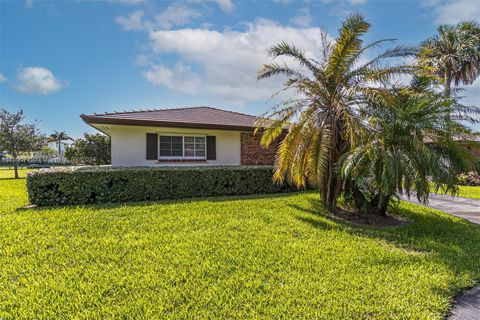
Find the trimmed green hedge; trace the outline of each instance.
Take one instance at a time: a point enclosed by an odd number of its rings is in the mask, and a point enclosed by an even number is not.
[[[269,166],[249,166],[247,167],[205,167],[147,168],[143,167],[125,168],[97,167],[76,167],[42,170],[29,173],[27,177],[27,185],[30,203],[42,206],[115,202],[146,201],[150,200],[171,199],[228,195],[263,194],[293,191],[297,188],[286,185],[278,185],[272,181],[272,174],[273,168]]]

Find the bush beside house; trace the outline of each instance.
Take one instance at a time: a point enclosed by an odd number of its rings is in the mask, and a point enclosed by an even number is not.
[[[29,173],[27,180],[27,185],[30,203],[41,206],[114,202],[140,201],[228,195],[265,194],[293,191],[298,189],[288,185],[278,185],[272,181],[273,166],[251,166],[249,167],[218,167],[190,168],[186,167],[164,168],[148,168],[144,167],[130,168],[90,167],[61,168],[45,170]]]

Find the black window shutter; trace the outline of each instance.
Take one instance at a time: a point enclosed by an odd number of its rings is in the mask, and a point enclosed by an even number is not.
[[[207,160],[216,160],[216,136],[208,136],[206,137],[207,139]]]
[[[154,133],[147,133],[146,136],[146,159],[149,160],[157,160],[158,158],[158,134]]]

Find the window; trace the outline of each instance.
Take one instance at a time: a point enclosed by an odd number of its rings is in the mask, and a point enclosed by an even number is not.
[[[181,136],[160,136],[160,157],[182,157],[183,155],[183,137]]]
[[[205,136],[172,136],[160,135],[159,142],[159,157],[162,158],[180,159],[184,158],[201,159],[205,159],[206,155],[206,140]]]
[[[205,137],[201,137],[185,136],[184,139],[184,157],[205,157]]]

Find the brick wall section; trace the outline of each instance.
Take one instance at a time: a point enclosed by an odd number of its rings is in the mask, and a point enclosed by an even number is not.
[[[273,165],[275,161],[275,157],[279,142],[284,138],[284,135],[280,136],[277,141],[273,143],[267,148],[263,148],[260,143],[261,138],[261,134],[253,135],[253,133],[245,132],[241,132],[241,165]]]
[[[476,149],[477,150],[471,150],[472,154],[476,156],[477,156],[477,157],[480,161],[480,150]]]
[[[473,148],[469,146],[467,146],[467,149],[474,155],[479,159],[480,159],[480,150],[476,148]]]

